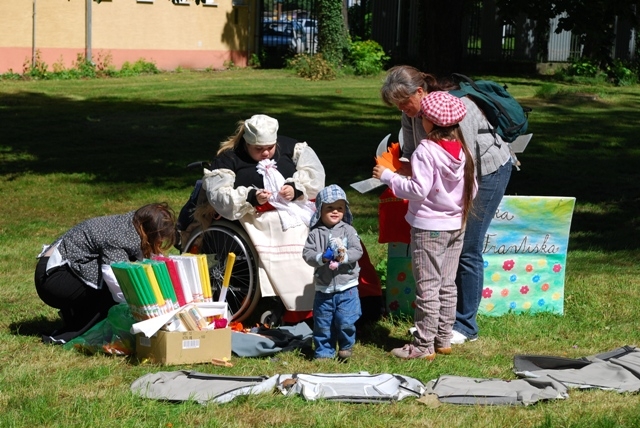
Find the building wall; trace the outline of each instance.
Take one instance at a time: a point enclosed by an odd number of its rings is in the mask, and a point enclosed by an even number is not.
[[[225,61],[233,61],[235,65],[246,67],[250,54],[255,50],[254,43],[255,0],[245,1],[246,6],[232,6],[232,0],[206,0],[218,6],[195,5],[195,0],[186,5],[175,5],[169,0],[103,0],[99,3],[82,0],[13,0],[0,2],[0,73],[9,71],[22,72],[24,63],[30,64],[35,45],[42,60],[51,68],[56,62],[70,68],[79,54],[85,55],[87,51],[86,23],[87,7],[91,9],[91,55],[94,62],[110,54],[114,66],[120,68],[125,61],[134,62],[140,59],[154,62],[159,68],[170,70],[180,67],[187,68],[223,68]]]

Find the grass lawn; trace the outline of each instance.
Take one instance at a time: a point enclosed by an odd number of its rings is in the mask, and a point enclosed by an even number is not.
[[[453,348],[454,354],[433,361],[397,361],[387,351],[407,340],[408,319],[385,319],[361,334],[351,362],[313,361],[296,352],[279,354],[272,358],[233,358],[234,368],[207,365],[161,367],[122,357],[88,356],[41,343],[39,333],[60,326],[56,311],[42,303],[34,291],[33,272],[39,250],[69,228],[88,217],[125,212],[152,201],[168,201],[177,212],[188,197],[199,172],[185,169],[189,162],[212,158],[220,141],[235,131],[236,122],[259,112],[280,120],[280,133],[306,141],[316,150],[327,171],[327,183],[337,183],[347,190],[357,228],[366,243],[375,265],[386,257],[386,245],[377,244],[377,206],[379,191],[361,195],[349,187],[350,183],[370,177],[376,146],[385,135],[400,131],[400,114],[380,101],[379,90],[383,76],[368,78],[345,77],[331,82],[307,82],[284,70],[234,70],[205,73],[186,72],[117,79],[74,81],[0,81],[0,190],[4,201],[0,231],[0,427],[64,426],[235,427],[471,426],[486,427],[634,427],[640,425],[640,399],[638,395],[595,390],[570,390],[570,398],[524,407],[427,406],[413,399],[390,404],[362,405],[306,400],[274,394],[242,397],[223,405],[175,404],[137,398],[128,391],[132,381],[149,372],[183,369],[240,376],[327,372],[400,373],[426,382],[445,374],[483,378],[515,379],[512,360],[515,354],[544,354],[576,358],[639,343],[640,281],[640,149],[638,143],[640,87],[615,87],[553,82],[547,78],[499,78],[522,103],[533,108],[529,122],[534,138],[520,158],[523,170],[513,173],[507,195],[576,196],[567,261],[564,315],[538,314],[480,318],[481,340]]]

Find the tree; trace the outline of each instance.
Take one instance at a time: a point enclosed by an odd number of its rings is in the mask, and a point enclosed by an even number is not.
[[[343,13],[343,0],[318,0],[318,50],[328,62],[338,65],[342,65],[344,57],[344,51],[348,46],[348,34]]]
[[[638,28],[640,23],[638,12],[639,0],[539,0],[535,2],[524,2],[520,0],[497,0],[500,15],[506,20],[512,21],[520,14],[525,14],[528,18],[536,21],[538,25],[546,25],[552,18],[560,16],[556,32],[569,31],[578,36],[583,46],[582,56],[593,60],[599,64],[602,69],[606,69],[612,62],[611,52],[615,42],[615,27],[616,19],[628,22],[633,27]]]
[[[462,37],[462,18],[466,2],[470,4],[471,0],[425,0],[419,2],[420,12],[419,11],[420,21],[418,27],[421,31],[420,37],[421,45],[419,50],[425,54],[421,56],[420,68],[436,75],[446,75],[456,71],[460,71],[462,67],[462,56],[464,49]]]

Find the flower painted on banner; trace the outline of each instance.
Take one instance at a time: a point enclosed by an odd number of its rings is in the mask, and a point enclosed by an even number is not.
[[[398,301],[396,300],[389,304],[389,308],[393,311],[397,311],[398,310],[400,306]]]
[[[485,260],[483,263],[484,268],[487,268],[489,265],[488,261]]]
[[[555,273],[556,273],[560,272],[562,268],[561,264],[555,264],[552,269]]]
[[[548,283],[544,283],[543,285],[542,283],[541,290],[544,291],[548,291],[550,287]]]
[[[539,299],[537,303],[539,307],[540,305],[541,307],[545,305],[545,300],[543,299]]]
[[[482,297],[487,299],[491,298],[493,290],[492,289],[487,287],[488,288],[483,289],[482,293]]]
[[[531,264],[527,264],[525,268],[526,272],[532,272],[533,270],[533,266]]]
[[[495,305],[491,303],[488,303],[485,308],[487,312],[491,312],[495,307]]]
[[[509,277],[510,282],[516,282],[517,280],[517,275],[513,274]]]
[[[400,283],[401,282],[405,281],[406,277],[406,273],[405,272],[401,272],[397,275],[397,279]]]
[[[511,309],[515,309],[517,306],[516,302],[512,301],[509,305],[510,310]]]
[[[498,282],[501,278],[500,274],[496,272],[491,275],[491,280],[494,282]]]
[[[504,297],[508,296],[509,292],[509,290],[505,288],[501,290],[501,295]]]
[[[552,294],[552,300],[559,300],[561,297],[560,293],[556,293],[558,292]]]
[[[527,301],[528,302],[524,302],[522,306],[524,307],[522,308],[526,310],[530,309],[531,305],[531,302]]]
[[[399,288],[395,287],[393,287],[392,289],[391,287],[390,293],[395,296],[396,294],[397,296],[400,292]]]
[[[416,302],[415,300],[411,302],[411,305],[412,309],[415,309],[417,305],[416,306]]]
[[[403,289],[405,295],[407,295],[412,294],[414,290],[412,289],[413,288],[408,286],[404,288],[404,291]]]
[[[525,285],[520,288],[520,293],[524,295],[528,293],[530,290],[528,286],[526,285]]]
[[[503,264],[503,269],[507,271],[509,271],[514,268],[515,264],[514,260],[510,259],[511,260],[506,260]]]
[[[536,283],[540,281],[540,276],[538,275],[534,275],[532,278],[532,282]]]

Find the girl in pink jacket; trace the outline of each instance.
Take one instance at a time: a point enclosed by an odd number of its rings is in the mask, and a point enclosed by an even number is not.
[[[476,190],[474,164],[458,124],[466,115],[466,107],[460,99],[446,92],[434,91],[424,96],[421,101],[422,124],[427,134],[427,139],[421,141],[411,157],[412,176],[408,177],[397,174],[378,164],[373,171],[373,176],[388,185],[396,196],[409,201],[406,219],[411,227],[412,270],[416,283],[415,329],[413,342],[390,352],[395,356],[405,359],[421,358],[431,361],[435,359],[436,353],[451,354],[452,329],[456,315],[457,290],[455,282],[456,273],[464,235],[464,227]]]

